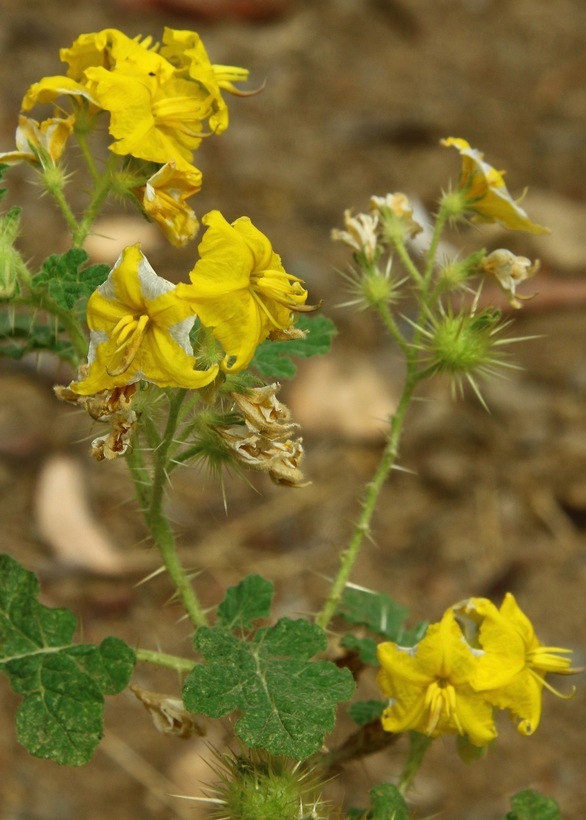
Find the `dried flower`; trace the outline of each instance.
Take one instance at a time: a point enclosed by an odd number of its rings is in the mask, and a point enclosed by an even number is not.
[[[498,249],[486,256],[481,265],[484,271],[495,277],[499,286],[509,297],[509,304],[516,309],[522,308],[519,299],[527,299],[532,297],[523,297],[516,294],[516,289],[519,284],[536,274],[540,266],[539,259],[532,263],[530,259],[523,256],[518,256],[505,249]]]
[[[360,213],[354,217],[348,208],[344,213],[345,230],[333,229],[331,235],[333,240],[342,242],[355,250],[358,263],[362,260],[374,264],[380,256],[378,229],[379,221],[377,213],[371,214]]]
[[[413,218],[413,209],[406,195],[402,193],[390,193],[383,197],[373,195],[370,200],[370,208],[373,213],[380,215],[384,231],[391,240],[397,237],[401,239],[413,238],[425,229]]]

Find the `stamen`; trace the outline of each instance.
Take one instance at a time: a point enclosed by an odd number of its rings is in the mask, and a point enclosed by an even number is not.
[[[118,339],[121,343],[117,349],[116,354],[125,351],[118,365],[112,369],[107,369],[109,376],[117,376],[126,372],[132,363],[141,345],[150,318],[147,314],[143,314],[137,321],[130,315],[121,320],[116,327],[119,327],[122,323],[122,329],[119,334]]]

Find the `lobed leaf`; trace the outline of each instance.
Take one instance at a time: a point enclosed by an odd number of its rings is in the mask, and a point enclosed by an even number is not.
[[[61,307],[70,311],[80,299],[87,300],[93,291],[105,281],[110,271],[109,265],[97,264],[84,268],[90,256],[85,251],[78,248],[73,248],[60,255],[55,254],[48,257],[44,262],[39,273],[33,278],[33,286],[36,291],[44,289],[51,298]]]
[[[72,643],[76,625],[75,616],[69,610],[48,608],[38,602],[39,584],[34,574],[26,570],[10,557],[3,554],[0,558],[0,669],[6,673],[15,692],[24,696],[16,717],[17,737],[31,754],[66,765],[80,766],[89,761],[102,735],[104,696],[118,693],[127,686],[135,663],[135,652],[121,640],[113,637],[107,638],[98,646]]]
[[[560,812],[559,806],[554,799],[546,797],[531,789],[528,789],[518,793],[512,797],[511,802],[512,811],[507,814],[505,820],[561,820],[562,816]]]
[[[236,710],[242,714],[234,729],[239,737],[252,748],[263,748],[273,755],[286,755],[296,759],[305,759],[321,747],[324,736],[334,728],[336,703],[350,698],[354,690],[354,682],[348,669],[339,669],[333,662],[311,660],[312,656],[326,648],[328,638],[321,628],[304,620],[283,618],[271,627],[259,629],[250,641],[240,640],[221,627],[202,628],[196,633],[195,646],[208,662],[194,668],[186,680],[183,692],[184,704],[188,710],[218,718]]]
[[[364,626],[377,635],[381,635],[390,640],[398,642],[405,636],[404,624],[408,614],[407,608],[397,603],[387,593],[377,593],[349,587],[345,590],[336,614],[342,617],[350,624]]]
[[[369,700],[356,702],[350,705],[349,710],[349,715],[358,726],[366,725],[380,718],[386,706],[385,702],[377,700]]]
[[[348,816],[348,820],[409,820],[410,816],[410,811],[404,799],[396,786],[389,784],[385,784],[374,787],[370,792],[371,810],[354,809],[350,809]]]
[[[249,629],[253,621],[262,618],[266,618],[269,614],[274,588],[272,583],[258,575],[252,575],[245,578],[237,585],[228,589],[224,601],[218,606],[217,615],[223,626],[229,631]]]
[[[323,316],[309,317],[301,314],[295,327],[308,332],[304,339],[294,339],[286,341],[265,341],[257,349],[250,367],[257,370],[263,377],[270,379],[290,379],[295,376],[297,368],[291,357],[311,357],[329,352],[333,338],[337,332],[335,326],[331,320]]]

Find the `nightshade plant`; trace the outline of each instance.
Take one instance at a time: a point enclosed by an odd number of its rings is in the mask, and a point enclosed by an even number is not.
[[[333,235],[352,249],[354,264],[347,276],[352,306],[376,314],[406,359],[405,384],[377,470],[365,489],[360,512],[321,608],[313,618],[271,618],[272,583],[253,575],[228,590],[213,614],[202,609],[195,582],[179,561],[173,529],[163,510],[171,473],[179,466],[203,461],[215,474],[225,467],[263,472],[285,488],[304,488],[302,440],[287,408],[277,399],[278,381],[295,375],[294,358],[326,353],[335,329],[310,301],[304,283],[289,271],[267,237],[244,215],[229,223],[218,209],[205,214],[197,261],[178,286],[155,272],[138,244],[129,244],[111,264],[91,264],[83,246],[105,201],[112,196],[132,202],[177,247],[193,243],[201,225],[187,200],[199,191],[203,176],[192,161],[205,139],[218,137],[229,125],[225,93],[247,95],[234,84],[248,80],[246,69],[212,64],[197,33],[165,29],[160,43],[108,29],[83,35],[61,53],[67,73],[41,79],[24,94],[14,150],[0,155],[3,167],[26,162],[62,214],[72,237],[71,248],[32,271],[18,251],[19,209],[11,208],[0,218],[0,352],[15,359],[46,350],[73,366],[71,384],[55,386],[57,397],[85,410],[106,429],[90,446],[98,461],[125,458],[147,528],[193,630],[193,658],[128,647],[115,636],[96,646],[75,642],[76,619],[71,612],[41,605],[37,579],[11,556],[0,557],[0,667],[22,701],[16,718],[19,741],[33,754],[71,767],[88,763],[101,738],[104,698],[128,687],[137,662],[175,669],[184,679],[182,694],[147,693],[133,685],[160,730],[186,737],[200,719],[236,714],[234,729],[240,752],[217,752],[218,783],[208,799],[213,816],[229,818],[357,818],[407,818],[406,794],[433,738],[452,733],[465,760],[479,757],[497,737],[496,713],[505,709],[525,736],[538,729],[544,688],[559,694],[545,676],[572,674],[569,650],[543,646],[511,593],[499,608],[490,600],[474,597],[451,606],[436,623],[406,628],[408,612],[385,592],[359,590],[350,582],[382,488],[395,464],[407,409],[420,382],[447,373],[458,393],[467,380],[482,401],[479,378],[507,365],[500,312],[459,297],[493,276],[516,309],[522,305],[516,288],[537,271],[538,264],[504,249],[445,262],[437,257],[445,225],[471,219],[536,233],[544,232],[510,196],[501,174],[462,138],[442,140],[462,156],[458,185],[441,196],[431,239],[421,261],[410,243],[422,231],[404,194],[373,196],[368,213],[345,213],[345,226]],[[320,796],[324,784],[343,763],[385,747],[407,731],[411,746],[401,779],[372,789],[370,808],[330,807]],[[85,163],[90,193],[82,213],[69,204],[67,160],[74,142]],[[510,817],[558,817],[554,803],[530,791],[516,796]],[[348,710],[358,728],[338,748],[324,749],[340,707],[355,697]],[[378,668],[381,700],[360,701],[355,683],[368,667]],[[397,302],[410,291],[418,312],[408,326],[398,322]],[[98,136],[105,126],[110,138],[104,161]],[[49,107],[50,115],[37,122],[28,112]],[[330,633],[339,637],[338,648],[327,640]]]

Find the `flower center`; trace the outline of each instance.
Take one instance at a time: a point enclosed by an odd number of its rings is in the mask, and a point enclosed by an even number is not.
[[[436,728],[443,715],[447,721],[453,720],[460,733],[463,733],[461,726],[456,713],[456,693],[452,684],[447,679],[439,678],[428,686],[425,699],[425,706],[429,711],[430,715],[428,724],[426,728],[426,734],[431,735]]]
[[[281,306],[290,311],[305,312],[316,310],[316,306],[309,306],[304,304],[307,293],[298,277],[283,271],[273,270],[265,270],[263,271],[253,271],[250,276],[250,291],[258,305],[275,328],[285,329],[282,323],[270,311],[270,303]]]
[[[120,356],[118,364],[107,371],[110,376],[116,376],[126,372],[132,363],[140,347],[147,329],[150,319],[147,314],[142,314],[137,318],[132,314],[127,314],[118,322],[112,332],[112,339],[117,345],[115,353],[116,357]]]

